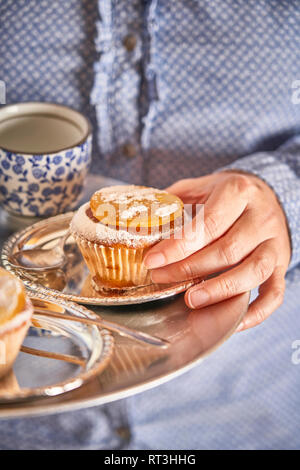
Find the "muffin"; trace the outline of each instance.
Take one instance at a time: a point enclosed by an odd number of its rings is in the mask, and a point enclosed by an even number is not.
[[[25,336],[30,325],[33,309],[31,302],[27,297],[23,284],[15,277],[2,268],[0,268],[0,377],[4,376],[11,368],[17,356]]]
[[[143,263],[143,259],[147,250],[164,238],[169,238],[173,233],[181,228],[183,216],[183,203],[177,196],[158,189],[140,186],[126,185],[102,188],[91,197],[90,201],[79,208],[72,219],[70,228],[91,274],[93,286],[96,290],[122,290],[150,284],[150,275]]]

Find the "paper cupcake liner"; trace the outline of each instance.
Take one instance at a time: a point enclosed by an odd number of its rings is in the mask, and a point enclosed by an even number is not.
[[[93,284],[96,289],[128,289],[133,287],[146,285],[151,283],[149,270],[143,265],[143,257],[148,248],[129,248],[125,246],[120,246],[111,247],[85,240],[75,234],[73,234],[94,281]]]

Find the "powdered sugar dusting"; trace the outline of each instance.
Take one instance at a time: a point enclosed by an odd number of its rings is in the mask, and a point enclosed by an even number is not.
[[[126,219],[130,219],[144,212],[148,212],[148,208],[144,205],[136,205],[124,210],[120,213],[120,218],[126,220]]]
[[[170,223],[156,224],[152,228],[149,224],[150,234],[140,229],[138,225],[134,229],[129,230],[121,227],[115,228],[115,220],[110,221],[103,223],[99,220],[90,218],[87,211],[91,209],[92,213],[96,206],[96,213],[101,206],[110,205],[114,208],[119,205],[118,212],[118,217],[122,220],[131,220],[138,216],[145,217],[166,217],[181,209],[180,199],[173,197],[164,191],[149,187],[130,185],[121,186],[116,186],[103,188],[95,193],[91,199],[91,204],[87,203],[80,207],[74,216],[71,222],[71,231],[76,234],[89,241],[99,243],[120,244],[133,248],[149,246],[163,238],[167,238],[174,232],[174,228],[170,229]],[[181,225],[181,219],[178,219],[179,225]]]
[[[154,213],[156,216],[161,217],[166,217],[170,215],[180,209],[180,205],[177,203],[174,203],[166,205],[158,208]]]
[[[71,231],[92,242],[115,243],[119,243],[131,247],[150,246],[164,237],[168,236],[170,232],[169,226],[161,233],[156,233],[148,235],[141,235],[137,232],[132,233],[125,230],[111,228],[99,222],[95,222],[89,218],[86,212],[89,208],[89,203],[86,203],[78,209],[73,218],[70,225]]]
[[[159,190],[154,188],[130,185],[128,186],[116,186],[104,188],[96,192],[91,199],[91,205],[96,217],[102,214],[103,208],[107,209],[107,206],[111,205],[113,210],[116,210],[120,219],[125,220],[132,219],[139,216],[151,218],[152,217],[161,218],[170,216],[181,209],[180,201],[168,200],[170,197],[166,191]]]
[[[119,185],[121,186],[108,187],[101,189],[94,194],[101,194],[101,199],[105,202],[112,202],[118,204],[129,204],[135,202],[140,202],[145,200],[151,202],[155,202],[156,198],[154,192],[158,192],[160,191],[153,188],[134,186],[136,185],[127,185],[123,186]]]

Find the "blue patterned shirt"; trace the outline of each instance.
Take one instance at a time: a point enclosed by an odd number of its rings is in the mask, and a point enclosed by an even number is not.
[[[234,167],[255,173],[271,185],[277,194],[286,213],[292,237],[293,251],[291,268],[300,262],[300,56],[300,2],[296,0],[146,0],[64,0],[5,0],[0,3],[0,79],[6,82],[7,103],[32,100],[56,101],[77,108],[90,117],[94,128],[94,151],[93,170],[125,181],[163,187],[181,178],[204,175],[224,167]]]
[[[300,217],[300,0],[0,0],[0,80],[6,81],[7,103],[33,100],[54,101],[74,107],[89,116],[94,128],[93,171],[129,182],[164,187],[181,178],[199,176],[230,167],[252,172],[264,179],[275,191],[284,208],[292,235],[293,253],[289,277],[297,281],[287,288],[285,301],[279,312],[257,328],[235,335],[201,365],[180,378],[151,391],[104,406],[78,412],[23,420],[4,421],[0,423],[0,447],[5,449],[26,448],[127,448],[168,448],[172,449],[205,448],[299,448],[299,371],[291,362],[291,345],[299,333]],[[115,431],[129,425],[132,439],[127,444]]]

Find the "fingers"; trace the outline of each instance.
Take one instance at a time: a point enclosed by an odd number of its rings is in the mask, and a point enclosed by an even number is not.
[[[258,325],[271,315],[283,302],[285,288],[284,269],[280,268],[277,268],[269,279],[264,283],[262,285],[259,291],[259,296],[251,304],[245,317],[239,326],[236,331],[241,331]]]
[[[225,233],[241,215],[247,206],[248,200],[248,195],[249,183],[247,178],[242,175],[232,175],[220,186],[216,186],[215,190],[212,192],[205,205],[204,220],[204,238],[205,246],[217,239]]]
[[[188,306],[193,309],[213,304],[250,290],[265,282],[271,276],[274,271],[277,259],[276,250],[273,245],[273,241],[266,241],[260,245],[240,264],[234,268],[214,278],[201,283],[189,289],[185,295],[185,300]]]
[[[147,252],[144,261],[147,268],[152,269],[170,264],[184,259],[223,235],[241,215],[247,206],[248,198],[248,183],[246,178],[242,175],[231,175],[231,177],[225,180],[222,184],[215,187],[208,199],[204,207],[204,219],[203,236],[201,236],[201,230],[198,237],[199,227],[201,221],[201,212],[190,224],[185,224],[181,239],[172,238],[168,240],[163,240]]]
[[[258,232],[252,217],[246,211],[229,230],[225,235],[184,260],[156,269],[151,272],[151,277],[154,283],[167,283],[180,281],[200,277],[204,277],[210,274],[219,272],[235,265],[243,260],[247,256],[260,244],[266,239],[266,235],[263,230]]]
[[[202,198],[204,195],[206,199],[206,193],[205,189],[207,186],[207,184],[211,178],[211,175],[198,178],[189,178],[181,180],[166,188],[166,191],[176,195],[181,198],[185,202],[193,202]]]
[[[162,266],[168,265],[186,258],[200,249],[203,245],[203,207],[202,207],[195,218],[190,222],[186,222],[183,227],[181,232],[175,236],[161,241],[148,251],[144,259],[145,266],[149,269],[153,269]]]
[[[195,180],[194,178],[187,178],[178,181],[166,188],[166,191],[171,192],[169,193],[175,194],[179,197],[184,194],[191,189],[191,186],[194,186]]]

